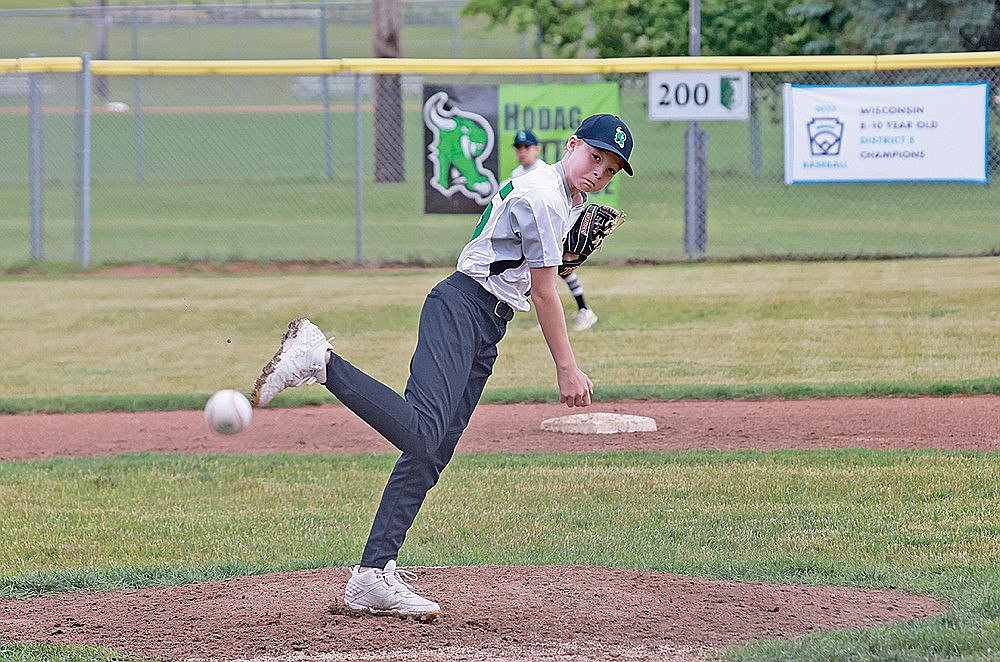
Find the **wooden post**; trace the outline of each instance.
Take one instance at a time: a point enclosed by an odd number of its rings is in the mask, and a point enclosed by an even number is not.
[[[373,74],[372,93],[373,97],[374,145],[374,173],[376,182],[405,182],[403,124],[403,108],[401,74]],[[372,0],[373,57],[401,57],[401,43],[402,13],[400,0]]]
[[[108,57],[108,29],[107,0],[97,0],[96,5],[97,9],[95,19],[95,59],[100,60],[106,60]],[[95,79],[95,91],[98,97],[104,101],[110,100],[109,82],[107,76],[97,76]]]

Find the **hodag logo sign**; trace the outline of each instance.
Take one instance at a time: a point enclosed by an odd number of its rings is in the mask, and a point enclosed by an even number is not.
[[[542,160],[552,164],[561,159],[565,142],[587,116],[597,113],[619,114],[618,88],[616,83],[581,84],[425,87],[423,112],[425,129],[425,213],[480,213],[517,164],[511,145],[518,130],[531,130],[538,136]],[[618,179],[604,190],[591,195],[591,202],[618,206]]]
[[[457,86],[449,88],[425,88],[423,112],[427,150],[425,165],[425,213],[479,213],[498,189],[496,141],[494,126],[496,119],[496,89],[492,87],[468,86]]]

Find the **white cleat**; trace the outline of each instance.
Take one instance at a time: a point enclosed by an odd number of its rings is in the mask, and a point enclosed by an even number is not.
[[[582,308],[578,310],[573,323],[572,329],[577,332],[589,329],[598,321],[597,315],[589,308]]]
[[[360,573],[358,565],[351,568],[351,577],[345,589],[345,604],[353,610],[377,615],[390,615],[405,619],[409,618],[419,621],[431,621],[436,619],[441,611],[438,604],[416,594],[404,579],[416,580],[416,575],[411,572],[397,569],[394,560],[390,560],[383,570],[374,569]]]
[[[326,383],[326,352],[333,349],[330,342],[319,328],[303,316],[290,322],[287,330],[282,338],[279,350],[264,367],[251,393],[251,402],[254,407],[265,407],[278,393],[287,388],[316,383]]]

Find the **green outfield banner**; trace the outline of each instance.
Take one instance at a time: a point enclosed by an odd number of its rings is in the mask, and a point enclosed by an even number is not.
[[[619,114],[619,90],[616,82],[536,85],[500,85],[498,89],[499,102],[497,139],[500,146],[498,179],[503,182],[518,164],[512,148],[514,136],[519,130],[530,130],[538,137],[541,148],[541,158],[549,164],[560,160],[567,139],[588,115],[600,113]],[[590,201],[618,207],[622,176],[618,176],[603,190],[590,196]]]
[[[425,213],[480,213],[517,164],[513,149],[514,135],[521,130],[530,130],[538,137],[543,161],[554,163],[560,159],[566,142],[586,117],[598,113],[619,114],[619,91],[616,82],[567,84],[478,86],[464,85],[435,87],[425,85],[423,110],[426,148],[425,172]],[[590,196],[590,201],[618,207],[621,177],[617,177],[607,188]]]

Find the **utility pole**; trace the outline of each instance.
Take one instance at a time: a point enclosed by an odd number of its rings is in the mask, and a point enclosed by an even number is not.
[[[372,81],[374,133],[374,173],[376,182],[405,182],[403,124],[403,108],[401,74],[374,74]],[[402,13],[400,0],[372,0],[373,57],[399,58],[401,54]]]
[[[106,60],[108,57],[108,23],[107,0],[97,0],[96,5],[97,10],[95,13],[95,55],[97,60]],[[110,100],[110,95],[108,79],[106,76],[98,76],[95,80],[95,91],[99,98],[105,101]]]

